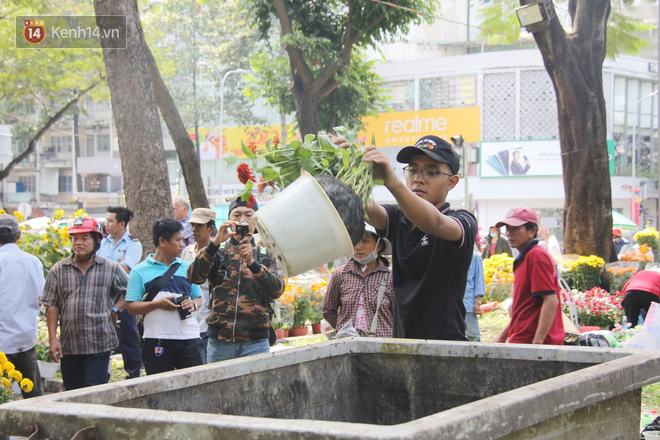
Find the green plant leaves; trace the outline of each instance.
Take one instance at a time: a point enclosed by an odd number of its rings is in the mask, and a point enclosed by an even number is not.
[[[241,149],[248,159],[253,159],[257,157],[257,155],[244,144],[243,140],[241,140]]]
[[[261,171],[262,177],[267,181],[274,181],[280,177],[280,173],[275,170],[269,167],[265,167],[261,169]]]
[[[348,169],[350,165],[350,157],[349,153],[347,149],[342,149],[341,151],[343,166]]]

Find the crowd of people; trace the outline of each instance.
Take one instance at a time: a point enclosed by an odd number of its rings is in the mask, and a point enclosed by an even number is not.
[[[157,220],[152,229],[153,251],[141,262],[143,245],[127,231],[134,214],[126,207],[108,207],[106,218],[106,235],[93,217],[78,218],[69,229],[73,253],[54,265],[45,279],[40,261],[17,248],[20,229],[14,216],[0,215],[0,299],[3,303],[0,349],[36,386],[25,398],[42,394],[36,359],[36,322],[40,302],[46,308],[51,360],[60,362],[65,390],[107,383],[109,358],[115,348],[121,352],[128,378],[139,377],[141,366],[150,374],[269,352],[272,303],[282,295],[286,284],[268,250],[256,243],[254,214],[260,209],[254,198],[244,201],[237,197],[229,206],[228,219],[216,226],[216,212],[209,208],[191,209],[186,199],[173,200],[174,217]],[[398,179],[387,157],[375,147],[365,147],[364,161],[372,163],[375,177],[382,180],[398,204],[381,205],[371,201],[366,208],[368,219],[363,238],[355,245],[353,257],[330,274],[322,315],[336,330],[348,325],[364,336],[465,341],[480,341],[478,317],[485,290],[482,259],[504,252],[514,257],[514,290],[510,322],[497,337],[498,342],[559,345],[564,341],[557,271],[553,256],[560,252],[558,240],[540,225],[534,210],[516,207],[491,228],[483,250],[476,245],[478,225],[473,214],[465,210],[453,210],[446,196],[458,184],[459,157],[449,143],[431,134],[398,152],[397,161],[404,164],[405,181]],[[632,318],[640,301],[649,299],[632,292],[628,298]],[[348,146],[344,138],[332,137],[337,146]]]

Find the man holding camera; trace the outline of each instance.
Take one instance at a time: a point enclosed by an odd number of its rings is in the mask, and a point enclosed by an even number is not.
[[[195,366],[202,364],[202,344],[197,321],[191,313],[201,306],[201,290],[199,286],[190,283],[186,277],[186,273],[189,263],[182,261],[179,257],[184,247],[184,242],[181,224],[173,219],[158,219],[153,226],[153,241],[156,251],[132,269],[129,279],[126,296],[129,314],[144,314],[144,340],[142,348],[142,359],[147,375]]]
[[[199,253],[188,269],[188,279],[195,284],[203,284],[208,278],[211,306],[207,317],[208,337],[207,359],[208,363],[269,352],[269,335],[270,321],[269,317],[270,301],[279,298],[283,293],[285,284],[277,269],[274,259],[270,257],[266,250],[256,245],[252,237],[255,231],[254,215],[259,207],[253,197],[246,201],[237,198],[232,201],[229,208],[229,219],[220,225],[215,236],[203,252]]]

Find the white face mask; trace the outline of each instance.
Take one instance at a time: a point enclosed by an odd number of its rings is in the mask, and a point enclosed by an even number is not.
[[[373,251],[368,255],[362,259],[356,258],[358,257],[353,256],[353,259],[357,262],[362,265],[366,265],[375,260],[379,257],[378,256],[377,250],[379,245],[380,238],[376,241],[376,245]]]
[[[378,255],[375,250],[374,251],[364,258],[360,259],[354,256],[353,259],[357,262],[362,265],[366,265],[373,261],[377,259]]]

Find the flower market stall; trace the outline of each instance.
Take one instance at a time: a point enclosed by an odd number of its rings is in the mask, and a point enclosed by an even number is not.
[[[322,309],[328,280],[316,270],[286,279],[286,287],[284,293],[275,303],[275,316],[273,320],[273,326],[275,330],[289,331],[288,336],[303,336],[309,333],[308,322],[314,334],[320,334],[320,324],[322,320]],[[281,337],[285,337],[286,333],[280,332]]]
[[[615,346],[634,335],[636,330],[634,326],[624,328],[620,325],[625,315],[622,305],[623,296],[622,289],[626,282],[639,270],[642,263],[655,265],[649,245],[643,244],[630,250],[625,254],[624,261],[606,264],[602,258],[596,256],[564,255],[556,261],[563,283],[561,295],[563,313],[575,319],[575,324],[583,333],[589,331],[606,331],[612,340],[610,345]],[[513,267],[514,259],[506,254],[499,254],[483,260],[486,289],[484,311],[492,309],[491,305],[511,298],[514,278]]]

